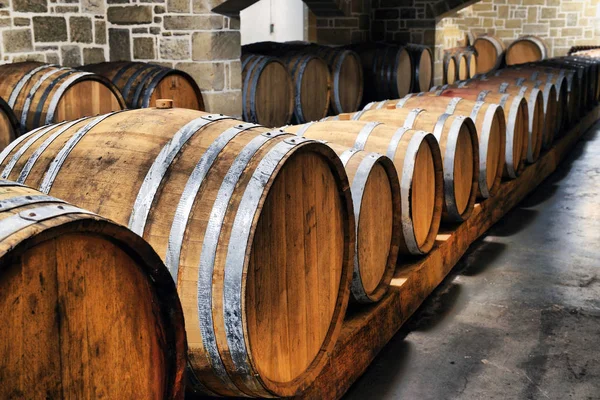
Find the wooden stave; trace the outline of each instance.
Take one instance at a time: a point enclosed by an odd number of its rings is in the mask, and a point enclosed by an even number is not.
[[[311,54],[296,53],[292,52],[283,59],[284,64],[286,64],[290,73],[294,87],[294,110],[293,121],[296,123],[305,123],[311,121],[304,116],[305,111],[302,104],[302,91],[301,89],[304,72],[309,62],[316,61],[323,63],[326,67],[327,71],[327,81],[325,107],[320,113],[320,118],[324,118],[326,116],[330,106],[331,94],[331,77],[326,63],[321,58]]]
[[[506,50],[506,64],[509,66],[524,64],[531,62],[541,61],[549,57],[549,53],[548,48],[544,41],[540,38],[536,36],[530,35],[526,35],[528,36],[523,36],[515,40],[510,44]],[[539,51],[541,58],[534,60],[526,60],[523,62],[519,62],[511,60],[511,54],[516,51],[514,46],[515,46],[522,42],[528,42],[534,44]]]
[[[353,120],[353,124],[359,122],[359,126],[348,125],[346,118],[356,114],[343,114],[336,116],[328,117],[318,122],[302,125],[306,130],[303,135],[307,133],[314,135],[314,131],[308,130],[311,126],[323,123],[335,123],[327,126],[329,135],[317,136],[323,140],[329,140],[335,143],[355,147],[362,133],[368,133],[366,143],[360,142],[359,146],[364,146],[365,151],[384,153],[389,157],[394,156],[393,161],[400,179],[403,192],[402,197],[402,225],[400,244],[400,254],[409,255],[425,255],[432,249],[440,226],[443,200],[443,181],[441,152],[437,140],[431,133],[409,129],[401,128],[383,123],[369,123]],[[422,144],[427,144],[432,154],[435,176],[435,196],[434,207],[431,225],[425,241],[420,245],[417,241],[412,221],[413,215],[407,199],[410,197],[413,175],[405,172],[411,170],[417,156],[416,152]],[[287,127],[293,132],[302,126]],[[407,144],[406,148],[399,150],[402,142]],[[391,130],[393,134],[390,135],[382,130]]]
[[[20,227],[3,231],[3,238],[0,238],[0,259],[9,257],[13,254],[18,254],[35,245],[55,237],[67,234],[90,233],[101,237],[123,248],[129,256],[135,259],[154,290],[161,317],[164,321],[162,328],[165,341],[164,355],[169,365],[170,373],[166,380],[164,388],[165,399],[183,399],[184,395],[185,379],[184,375],[187,349],[185,327],[181,305],[173,280],[160,258],[149,244],[126,228],[98,215],[71,205],[63,201],[51,197],[15,182],[0,179],[0,189],[7,189],[14,192],[13,201],[25,198],[29,200],[16,207],[17,203],[0,212],[0,216],[11,213],[15,216],[28,210],[38,210],[48,215],[40,215]],[[0,273],[5,265],[0,262]],[[28,218],[36,215],[31,213]]]
[[[430,48],[426,45],[410,44],[406,44],[406,49],[411,57],[413,68],[412,87],[411,92],[419,92],[428,91],[433,84],[433,70],[434,72],[433,62],[434,58]],[[421,87],[421,64],[423,61],[423,53],[427,53],[430,63],[429,79],[425,78],[426,83],[424,87]]]
[[[478,53],[478,66],[477,73],[489,73],[489,72],[499,68],[502,66],[505,51],[505,47],[502,41],[495,37],[490,35],[484,35],[476,38],[473,43],[473,47],[475,48]],[[485,70],[482,66],[480,67],[479,57],[482,56],[479,54],[480,50],[476,48],[479,41],[485,41],[491,44],[495,48],[496,52],[496,61],[491,69]]]
[[[354,241],[354,231],[353,218],[346,221],[344,236],[347,240],[344,251],[344,266],[339,296],[332,320],[331,327],[325,338],[326,346],[329,350],[334,344],[334,339],[339,333],[350,293],[350,282],[352,270],[351,264],[353,249],[350,244]],[[341,204],[344,208],[343,212],[348,215],[352,215],[352,207],[348,184],[344,184],[344,179],[347,179],[341,163],[333,151],[322,144],[311,141],[304,141],[300,139],[291,139],[292,141],[296,140],[300,149],[304,148],[324,155],[331,164],[332,174],[340,179],[338,190],[341,197],[346,200]],[[253,376],[246,379],[255,379],[260,384],[270,384],[269,389],[275,388],[285,393],[295,393],[304,389],[316,376],[327,359],[327,351],[322,351],[317,356],[311,367],[307,371],[301,382],[295,381],[287,384],[292,388],[287,387],[283,387],[283,384],[268,382],[266,378],[261,376]],[[207,124],[218,123],[221,121],[230,121],[228,125],[237,127],[239,131],[238,133],[257,129],[264,134],[257,133],[257,136],[269,135],[278,140],[283,138],[283,133],[279,131],[267,131],[252,124],[241,124],[229,117],[189,111],[189,114],[183,114],[186,118],[190,115],[196,116],[200,115],[211,120]],[[271,397],[275,394],[261,386],[254,387],[250,389],[242,384],[246,382],[240,382],[240,378],[233,376],[234,372],[227,371],[232,375],[227,378],[235,381],[236,392],[242,395],[266,396]],[[190,374],[191,370],[188,374],[188,379],[191,383],[192,391],[211,394],[216,393],[231,393],[227,388],[217,388],[222,391],[217,390],[213,387],[207,387],[204,383],[199,381],[195,374]],[[81,131],[80,126],[84,126],[83,129],[87,129],[86,125],[90,120],[93,122],[103,118],[113,117],[114,113],[110,115],[86,119],[68,129],[66,133],[73,133],[73,130]],[[48,156],[50,157],[45,160],[46,166],[43,166],[41,171],[38,171],[37,177],[33,177],[39,183],[42,177],[45,179],[41,186],[46,192],[48,188],[44,183],[48,181],[48,172],[41,174],[39,173],[46,170],[47,162],[53,158],[53,154]],[[0,164],[5,162],[11,157],[15,155],[13,150],[18,149],[17,145],[12,149],[0,155]],[[15,167],[14,165],[11,173],[16,176],[23,174],[16,174],[21,167],[28,167],[24,162],[27,157],[23,157]],[[147,109],[145,110],[127,111],[128,118],[134,118],[136,111],[146,116],[146,112],[150,113],[154,111]],[[30,184],[33,173],[23,178]],[[30,136],[43,133],[44,129],[41,129],[36,132],[31,132]],[[46,135],[54,129],[58,129],[59,125],[55,127],[49,127],[50,130],[42,134]],[[135,231],[140,229],[130,223],[130,227]],[[42,158],[40,158],[35,166],[40,167]],[[121,219],[125,224],[126,222],[121,215]],[[62,148],[66,148],[61,145],[56,150]],[[178,113],[183,110],[172,111]],[[56,187],[59,180],[52,187]],[[243,389],[238,387],[237,385],[243,386]],[[283,142],[283,140],[279,140],[279,144]],[[86,199],[82,199],[79,201],[86,201]],[[25,152],[25,156],[30,155]],[[105,215],[109,211],[104,211]],[[271,140],[270,136],[269,138],[265,140]],[[20,143],[26,143],[24,140]],[[188,333],[190,328],[188,324]],[[232,381],[230,385],[234,385]]]
[[[523,160],[525,159],[527,150],[527,139],[528,123],[529,119],[527,102],[523,96],[501,95],[488,90],[480,91],[476,89],[454,88],[450,88],[447,85],[439,87],[434,87],[429,95],[435,96],[458,97],[464,98],[473,101],[482,101],[500,104],[504,110],[506,121],[506,137],[505,164],[503,178],[510,179],[514,179],[519,176],[525,167]],[[518,127],[519,113],[525,126]],[[518,140],[519,136],[523,136],[520,144]],[[514,155],[520,151],[521,155]]]
[[[285,83],[290,89],[290,93],[293,93],[292,79],[286,66],[282,62],[275,58],[259,55],[249,54],[242,57],[243,88],[242,93],[243,115],[243,119],[248,122],[262,123],[261,122],[257,112],[256,87],[263,71],[269,63],[275,62],[280,64],[288,73],[288,78]],[[293,95],[291,95],[289,100],[288,111],[282,119],[284,124],[288,124],[291,120],[293,115],[294,101]],[[258,75],[253,76],[254,72]]]
[[[17,63],[0,65],[0,79],[3,83],[0,87],[0,96],[6,98],[9,105],[15,113],[20,124],[21,133],[48,123],[56,122],[56,116],[59,102],[63,95],[78,83],[90,80],[98,82],[112,92],[120,106],[124,108],[125,104],[121,93],[112,83],[102,76],[90,73],[80,72],[74,69],[48,64],[33,62]],[[41,99],[34,100],[41,93]],[[41,120],[44,114],[44,121]]]
[[[353,199],[356,233],[356,246],[354,262],[354,271],[351,285],[352,301],[361,304],[370,304],[379,302],[387,292],[394,273],[399,254],[401,230],[400,189],[400,183],[397,171],[392,160],[386,156],[381,154],[347,147],[333,143],[325,142],[328,146],[332,148],[341,159],[348,175]],[[377,165],[381,166],[386,173],[391,188],[393,216],[391,221],[392,229],[391,242],[389,246],[387,259],[383,274],[376,288],[370,292],[364,287],[361,277],[361,271],[366,266],[359,264],[360,250],[358,242],[362,210],[361,203],[365,193],[367,182],[370,178],[373,168]],[[313,124],[308,124],[289,127],[287,130],[305,139],[307,132]],[[352,159],[361,160],[358,165],[348,162]],[[310,135],[309,139],[319,139],[319,136]]]
[[[7,123],[9,125],[3,128],[0,125],[0,134],[4,138],[0,137],[0,152],[8,145],[18,137],[19,131],[19,123],[17,118],[12,109],[4,99],[0,97],[0,113],[2,116],[1,120]]]
[[[118,61],[116,62],[105,62],[94,64],[90,64],[80,67],[80,70],[92,72],[105,77],[111,81],[122,93],[129,108],[145,108],[154,106],[154,104],[150,104],[154,91],[161,81],[173,75],[177,75],[187,80],[195,93],[201,111],[205,109],[205,105],[201,91],[194,79],[187,72],[150,63]],[[134,73],[131,75],[125,75],[128,71]],[[177,97],[174,101],[177,106]]]
[[[402,99],[369,104],[365,109],[403,108],[408,109],[421,108],[430,111],[462,115],[468,115],[475,123],[477,130],[479,142],[479,171],[478,198],[486,199],[495,196],[499,190],[505,161],[506,131],[504,111],[498,104],[481,102],[474,102],[460,98],[447,98],[445,106],[437,106],[428,100],[425,93],[411,94]],[[491,186],[487,183],[488,156],[490,152],[489,144],[492,125],[497,118],[500,126],[500,145],[498,151],[498,163],[494,181]]]
[[[444,205],[442,219],[446,222],[464,222],[469,218],[473,211],[478,189],[479,173],[479,146],[476,127],[471,119],[467,117],[442,113],[437,115],[433,125],[419,119],[425,117],[436,115],[421,109],[410,110],[398,109],[393,110],[364,110],[350,116],[354,120],[375,121],[393,124],[411,129],[416,129],[433,132],[440,145],[444,167]],[[468,130],[472,147],[472,167],[473,175],[465,210],[461,212],[457,207],[453,181],[457,178],[454,174],[455,160],[455,150],[458,134],[464,126]]]

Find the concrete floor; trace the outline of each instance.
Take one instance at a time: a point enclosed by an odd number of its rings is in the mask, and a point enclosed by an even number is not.
[[[347,400],[360,399],[600,399],[600,125],[589,131],[558,170],[521,204],[474,244],[444,282],[386,347],[346,395]]]

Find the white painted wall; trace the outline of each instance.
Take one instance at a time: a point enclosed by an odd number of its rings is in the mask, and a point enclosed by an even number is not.
[[[305,35],[304,22],[304,9],[305,5],[302,0],[260,0],[260,1],[245,9],[240,12],[241,26],[241,39],[242,45],[263,41],[275,41],[280,42],[298,40],[304,40]],[[270,25],[273,24],[273,33],[270,32]]]

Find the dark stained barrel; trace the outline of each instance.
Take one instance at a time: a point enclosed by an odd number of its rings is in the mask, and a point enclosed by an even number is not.
[[[17,119],[12,109],[4,99],[0,98],[0,151],[2,151],[5,147],[19,136],[19,124]]]

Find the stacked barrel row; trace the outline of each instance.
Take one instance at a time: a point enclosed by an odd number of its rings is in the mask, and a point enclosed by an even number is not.
[[[469,219],[477,201],[502,194],[501,181],[517,177],[553,143],[546,125],[550,109],[558,112],[560,85],[566,85],[567,102],[576,101],[582,111],[598,102],[598,61],[582,56],[504,70],[499,74],[534,83],[531,87],[517,82],[514,89],[489,77],[391,100],[370,103],[362,110],[283,128],[266,128],[222,115],[177,108],[169,101],[157,101],[157,108],[120,111],[43,126],[17,138],[0,155],[0,179],[0,208],[0,252],[2,279],[10,295],[0,299],[5,326],[28,326],[1,331],[3,359],[28,361],[28,346],[47,349],[43,357],[1,372],[0,397],[32,397],[27,394],[73,390],[73,397],[118,397],[134,391],[144,397],[182,398],[184,375],[183,336],[187,336],[187,388],[191,393],[222,396],[283,397],[298,395],[312,383],[328,361],[350,302],[355,308],[382,300],[396,269],[412,257],[425,255],[433,248],[441,223],[450,228]],[[579,117],[569,114],[560,125],[566,127],[576,123]],[[68,379],[76,368],[91,381]],[[122,224],[147,241],[152,249],[139,237],[103,219]],[[28,337],[41,338],[32,344]]]
[[[280,126],[291,122],[302,123],[318,120],[326,116],[357,111],[361,106],[370,101],[401,97],[413,91],[428,90],[432,83],[433,61],[431,52],[426,46],[373,43],[341,47],[332,47],[303,42],[290,42],[284,43],[262,42],[244,46],[242,59],[243,81],[243,114],[246,121],[259,123],[269,126]]]

